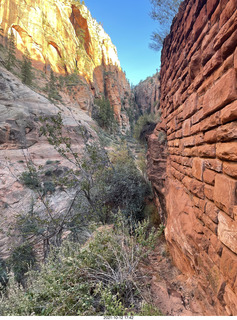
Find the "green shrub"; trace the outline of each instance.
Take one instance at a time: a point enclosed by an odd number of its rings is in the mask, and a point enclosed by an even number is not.
[[[95,99],[95,104],[92,115],[93,119],[97,121],[98,125],[104,129],[109,131],[112,132],[117,130],[118,125],[114,115],[114,111],[110,104],[109,100],[104,97],[100,98],[102,99]]]
[[[30,171],[26,171],[22,173],[20,177],[20,181],[27,187],[31,189],[36,189],[40,187],[40,182],[37,174],[36,171],[32,171],[32,170]]]
[[[131,231],[119,215],[114,227],[108,226],[98,230],[83,247],[66,241],[59,251],[52,250],[47,263],[41,266],[41,271],[30,271],[28,274],[27,289],[22,289],[13,284],[8,288],[7,295],[1,302],[0,315],[22,315],[66,316],[119,315],[144,313],[144,305],[141,309],[142,301],[150,295],[146,283],[149,279],[140,273],[138,266],[147,256],[156,241],[156,235],[153,230],[147,235],[148,222],[138,225],[130,237]],[[146,303],[150,304],[149,298],[146,299]]]
[[[43,193],[46,194],[49,192],[50,193],[51,193],[55,192],[56,188],[55,190],[55,184],[51,181],[45,181],[43,184]]]
[[[32,64],[29,51],[26,49],[23,56],[23,60],[21,66],[21,77],[22,81],[24,84],[31,85],[32,83],[33,77],[34,79]]]
[[[24,283],[24,278],[25,274],[29,269],[30,267],[34,266],[35,262],[36,262],[35,255],[32,247],[29,243],[25,242],[25,243],[15,248],[12,252],[9,259],[9,264],[11,268],[14,273],[15,280],[19,283],[23,285]]]
[[[139,142],[144,143],[145,143],[146,139],[146,136],[152,133],[156,125],[159,120],[160,116],[159,114],[145,114],[141,116],[140,116],[137,121],[134,128],[134,138],[138,140]]]
[[[8,279],[7,268],[6,264],[4,260],[0,258],[0,291],[5,288],[8,282]]]

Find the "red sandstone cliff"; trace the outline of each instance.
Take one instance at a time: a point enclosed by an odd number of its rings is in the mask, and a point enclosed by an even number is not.
[[[161,80],[161,108],[163,121],[149,138],[149,173],[166,227],[165,235],[174,262],[189,280],[193,279],[197,282],[196,289],[193,293],[201,304],[203,315],[237,315],[237,151],[237,20],[237,0],[186,0],[181,6],[180,10],[173,23],[170,35],[165,39],[162,55]],[[167,134],[167,147],[159,143],[159,135],[165,130]]]
[[[76,95],[78,107],[91,112],[93,97],[103,94],[109,99],[111,104],[114,108],[115,114],[120,124],[128,125],[128,119],[125,113],[121,112],[122,105],[126,104],[126,108],[130,108],[127,97],[130,95],[130,86],[124,73],[121,69],[116,48],[100,24],[93,19],[87,7],[79,2],[74,0],[54,0],[53,2],[48,0],[41,1],[29,0],[25,1],[17,0],[0,0],[0,26],[5,37],[10,34],[13,33],[18,51],[16,56],[20,59],[22,54],[27,48],[32,59],[34,67],[49,74],[50,69],[59,74],[71,74],[76,70],[80,75],[86,79],[83,85],[77,89]]]

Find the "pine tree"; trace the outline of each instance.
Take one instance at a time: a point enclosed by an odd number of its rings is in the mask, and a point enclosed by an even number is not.
[[[0,48],[3,48],[3,44],[4,30],[0,24]]]
[[[48,97],[50,101],[61,100],[62,98],[58,92],[57,86],[56,83],[56,79],[54,75],[54,73],[51,68],[50,77],[49,83],[47,87],[48,91]]]
[[[5,67],[6,65],[7,70],[11,71],[15,65],[16,63],[16,55],[15,51],[16,49],[15,42],[15,38],[13,33],[12,31],[8,39],[7,48],[7,53],[5,63]]]
[[[30,85],[32,84],[33,76],[32,64],[29,52],[26,48],[24,55],[23,56],[23,60],[21,68],[21,74],[22,82],[25,84]]]

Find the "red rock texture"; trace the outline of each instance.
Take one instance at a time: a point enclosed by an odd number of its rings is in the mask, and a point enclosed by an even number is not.
[[[159,108],[160,88],[160,78],[159,73],[157,73],[151,77],[149,77],[145,80],[140,82],[134,89],[134,95],[136,106],[136,107],[142,114],[147,113],[155,113],[157,112]]]
[[[236,278],[237,260],[237,121],[237,0],[185,0],[173,22],[169,36],[165,39],[162,53],[161,78],[161,96],[160,107],[162,111],[162,123],[167,135],[167,148],[160,144],[159,137],[161,127],[159,123],[149,140],[148,159],[148,172],[157,198],[157,203],[163,203],[161,214],[166,225],[165,236],[174,262],[183,273],[197,281],[194,296],[200,301],[201,315],[237,315],[237,282]]]

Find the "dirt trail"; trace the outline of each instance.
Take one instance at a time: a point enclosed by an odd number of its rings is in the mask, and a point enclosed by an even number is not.
[[[193,299],[194,296],[195,284],[193,280],[185,278],[173,264],[166,247],[166,243],[164,237],[159,239],[155,249],[149,257],[149,263],[143,267],[143,271],[149,274],[151,285],[151,290],[153,298],[153,302],[156,306],[164,315],[177,316],[202,316],[200,312],[201,308],[198,303],[198,302]]]

